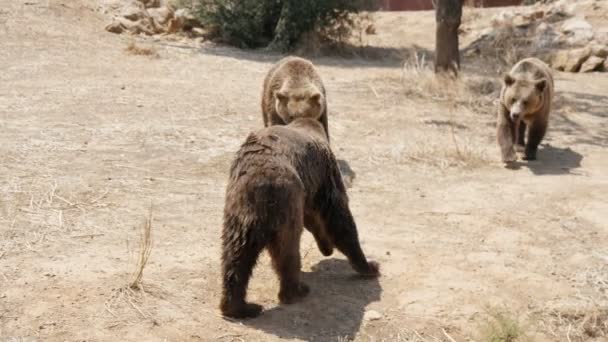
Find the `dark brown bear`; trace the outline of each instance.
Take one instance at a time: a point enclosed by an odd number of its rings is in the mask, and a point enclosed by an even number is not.
[[[498,111],[497,138],[501,151],[502,162],[512,162],[516,160],[516,152],[525,152],[523,160],[535,160],[538,146],[544,137],[548,124],[550,111],[554,93],[554,84],[550,68],[543,62],[536,58],[525,58],[517,63],[504,77],[504,83],[501,91]]]
[[[329,142],[328,122],[326,92],[322,81],[313,64],[308,60],[299,57],[289,56],[278,61],[269,71],[264,80],[261,104],[265,128],[272,125],[286,125],[295,119],[304,117],[316,119],[322,124]]]
[[[360,246],[356,225],[349,209],[347,196],[335,157],[330,149],[321,123],[314,119],[300,118],[285,126],[272,126],[250,134],[239,150],[231,166],[229,182],[227,187],[222,236],[222,264],[223,290],[220,308],[223,315],[236,318],[254,317],[260,314],[262,306],[245,301],[248,283],[259,254],[266,248],[270,254],[274,268],[280,281],[279,301],[285,304],[292,303],[308,294],[309,287],[300,280],[300,239],[304,225],[312,233],[323,256],[332,255],[334,246],[347,257],[355,270],[364,276],[379,276],[379,266],[375,261],[368,262]]]

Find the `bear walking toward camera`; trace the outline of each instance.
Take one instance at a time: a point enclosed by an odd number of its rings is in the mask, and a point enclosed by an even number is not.
[[[515,149],[519,152],[524,152],[524,160],[535,160],[537,149],[545,134],[547,128],[552,101],[554,94],[554,83],[550,68],[541,60],[534,58],[527,58],[518,62],[504,77],[504,83],[500,95],[500,99],[498,107],[497,139],[501,150],[501,155],[503,162],[511,162],[516,160]],[[525,136],[527,131],[527,143]]]
[[[264,80],[261,104],[264,123],[265,128],[272,125],[285,125],[297,118],[305,117],[318,120],[322,125],[329,142],[327,105],[325,88],[322,81],[313,64],[308,60],[298,57],[289,56],[278,61],[269,71]]]
[[[347,195],[335,158],[328,145],[322,125],[314,119],[300,118],[285,126],[272,126],[250,134],[240,148],[231,166],[226,195],[222,236],[222,264],[223,290],[220,308],[223,315],[236,318],[254,317],[260,314],[262,306],[246,302],[247,285],[261,250],[267,249],[280,282],[279,301],[285,304],[292,303],[308,294],[310,288],[300,280],[301,261],[300,256],[300,239],[304,225],[312,233],[323,256],[331,255],[335,247],[348,258],[355,271],[366,276],[379,276],[379,264],[367,260],[360,246],[356,225],[349,209]]]

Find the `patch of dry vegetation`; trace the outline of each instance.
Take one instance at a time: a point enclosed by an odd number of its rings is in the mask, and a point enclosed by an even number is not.
[[[151,234],[152,222],[152,213],[153,209],[151,204],[148,216],[142,228],[140,239],[138,258],[134,275],[129,287],[137,290],[142,289],[142,284],[143,272],[150,256],[152,248]]]
[[[467,132],[464,136],[460,132],[468,128],[467,123],[473,121],[476,125],[479,121],[494,120],[495,104],[501,85],[495,80],[488,78],[466,75],[456,78],[447,75],[435,74],[424,54],[413,53],[411,57],[404,62],[400,79],[389,81],[394,90],[396,96],[403,97],[413,101],[431,102],[443,108],[444,116],[439,120],[423,120],[425,124],[434,124],[440,133],[430,137],[427,131],[420,139],[412,138],[403,153],[406,160],[420,163],[436,168],[445,169],[454,167],[468,169],[478,168],[490,164],[485,151],[487,143],[478,141],[476,136]]]
[[[518,342],[529,341],[529,337],[526,336],[526,331],[523,325],[515,315],[504,309],[491,308],[487,310],[489,316],[480,329],[480,340],[486,342]]]
[[[454,78],[447,75],[435,74],[431,67],[429,62],[424,54],[413,53],[411,57],[405,60],[402,70],[401,83],[405,95],[409,97],[414,97],[431,100],[459,107],[463,107],[473,113],[481,113],[485,114],[489,111],[494,112],[493,107],[500,91],[500,82],[494,78],[463,74],[458,78]]]
[[[143,46],[139,45],[134,41],[132,40],[125,49],[125,52],[132,55],[141,56],[146,56],[156,58],[160,57],[160,56],[155,48],[151,46]]]
[[[577,296],[564,303],[557,305],[550,305],[534,314],[540,328],[547,333],[559,340],[574,341],[603,340],[608,338],[608,265],[603,265],[599,267],[590,267],[576,274],[573,278],[581,287],[589,290],[585,293],[581,292]]]

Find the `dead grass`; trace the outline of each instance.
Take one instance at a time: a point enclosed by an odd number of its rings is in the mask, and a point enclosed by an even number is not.
[[[442,329],[441,336],[435,336],[423,333],[416,330],[408,329],[400,329],[400,331],[392,334],[387,338],[378,339],[372,335],[365,334],[361,334],[353,339],[346,337],[340,337],[336,340],[339,342],[356,342],[371,341],[394,342],[455,342],[456,340],[444,329]]]
[[[401,83],[405,95],[409,97],[414,97],[432,100],[436,102],[440,102],[450,106],[454,106],[467,109],[473,113],[486,113],[491,110],[500,91],[500,84],[497,80],[493,78],[470,75],[461,75],[461,77],[456,78],[443,74],[435,74],[431,66],[431,61],[427,60],[426,56],[415,52],[409,58],[404,61],[402,70]]]
[[[160,57],[160,56],[155,48],[150,46],[141,46],[137,44],[134,40],[132,40],[125,49],[125,52],[132,55],[142,56],[146,56],[156,58]]]
[[[142,288],[141,282],[143,277],[143,273],[148,260],[151,253],[152,247],[151,235],[152,219],[152,214],[153,210],[151,204],[148,216],[142,228],[140,240],[139,252],[138,257],[136,268],[133,278],[129,285],[129,288],[138,290]]]
[[[527,341],[529,340],[526,334],[525,328],[516,316],[507,310],[495,308],[491,308],[487,310],[489,316],[480,329],[480,340],[486,342],[516,342]]]

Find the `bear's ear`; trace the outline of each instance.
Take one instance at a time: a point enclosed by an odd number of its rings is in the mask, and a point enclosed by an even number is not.
[[[504,75],[503,80],[506,86],[510,86],[515,83],[515,79],[509,74],[508,73]]]
[[[535,83],[535,88],[536,88],[538,92],[543,92],[546,87],[547,81],[545,79],[541,79]]]
[[[278,91],[274,93],[276,97],[280,102],[286,102],[288,98],[288,95],[285,93],[280,91]]]

